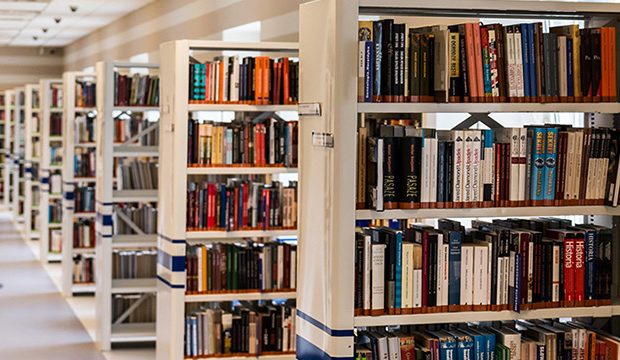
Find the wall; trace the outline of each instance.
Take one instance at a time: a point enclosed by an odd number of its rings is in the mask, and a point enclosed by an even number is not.
[[[12,88],[30,83],[38,83],[41,78],[56,78],[62,76],[63,66],[63,53],[61,49],[46,49],[41,53],[40,48],[24,47],[14,47],[2,46],[0,49],[0,90]]]
[[[241,33],[245,31],[258,32],[256,40],[275,41],[298,41],[298,0],[158,0],[119,19],[109,25],[90,34],[65,47],[64,70],[81,70],[92,65],[101,60],[125,60],[138,54],[149,53],[149,61],[157,62],[159,43],[181,39],[218,39],[234,37],[236,32]]]

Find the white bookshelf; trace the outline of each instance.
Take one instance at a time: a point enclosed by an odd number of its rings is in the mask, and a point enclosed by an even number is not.
[[[42,79],[40,82],[41,126],[40,130],[41,136],[40,147],[41,145],[40,172],[40,239],[40,259],[44,262],[56,262],[61,261],[61,252],[51,252],[50,248],[51,232],[61,230],[61,223],[51,223],[49,219],[50,213],[49,206],[62,200],[62,192],[52,192],[51,183],[51,175],[60,173],[59,169],[56,164],[52,164],[51,153],[51,147],[58,148],[62,151],[62,136],[58,140],[58,136],[51,134],[51,118],[53,113],[57,113],[57,107],[53,103],[52,94],[53,88],[62,89],[62,79]],[[63,161],[68,160],[63,157]]]
[[[40,110],[39,84],[29,84],[25,86],[25,163],[24,167],[25,175],[24,227],[26,239],[38,239],[40,235],[39,201],[40,197],[38,172],[40,156],[36,156],[41,152],[40,141],[40,127],[41,123]]]
[[[2,108],[3,118],[2,122],[3,126],[0,136],[2,136],[2,147],[0,151],[2,151],[3,159],[1,166],[0,172],[2,175],[1,182],[2,180],[2,204],[5,209],[6,210],[10,211],[10,180],[11,182],[10,173],[12,164],[11,147],[11,121],[13,92],[12,90],[0,91],[3,96],[3,100],[0,104]]]
[[[14,107],[12,110],[12,122],[13,130],[11,134],[13,143],[12,151],[13,160],[12,175],[12,210],[14,219],[18,224],[21,230],[24,220],[24,196],[25,180],[23,171],[25,150],[24,128],[25,122],[24,115],[25,87],[19,87],[14,89]]]
[[[264,54],[279,56],[297,56],[299,44],[271,42],[249,43],[183,40],[164,43],[160,46],[162,64],[161,87],[162,127],[160,135],[160,180],[158,221],[159,231],[158,246],[159,260],[158,264],[157,339],[157,360],[178,360],[184,358],[184,343],[186,304],[197,303],[283,299],[296,299],[296,292],[269,293],[265,292],[205,294],[193,295],[186,294],[186,255],[187,245],[193,243],[208,243],[234,241],[244,238],[262,237],[271,238],[297,236],[297,230],[237,231],[189,231],[186,227],[187,184],[190,178],[195,179],[211,175],[227,176],[244,175],[260,175],[269,176],[285,173],[296,173],[297,169],[248,167],[224,167],[200,168],[187,166],[187,145],[188,123],[192,112],[208,111],[244,113],[255,113],[297,111],[297,105],[194,104],[189,104],[188,88],[189,84],[188,67],[190,55],[195,56],[202,52],[214,54],[218,52]],[[231,357],[231,359],[294,359],[294,354],[271,355]]]
[[[76,134],[77,130],[76,118],[96,111],[96,107],[77,107],[77,81],[83,80],[93,83],[97,80],[95,73],[74,72],[70,71],[63,74],[63,151],[63,164],[62,168],[63,188],[63,216],[62,227],[63,235],[62,258],[62,291],[65,296],[69,296],[79,293],[95,293],[94,283],[75,283],[73,278],[74,272],[74,259],[77,255],[94,257],[96,248],[74,248],[74,222],[86,219],[95,219],[96,212],[76,212],[75,191],[77,187],[94,185],[96,180],[94,177],[77,179],[75,172],[75,159],[76,149],[82,147]],[[91,151],[95,151],[95,146],[91,146]],[[90,239],[94,243],[96,239]]]
[[[425,17],[424,24],[432,24],[432,17],[457,17],[462,24],[464,18],[477,19],[482,16],[493,19],[523,15],[527,19],[581,16],[593,25],[602,18],[613,19],[620,13],[620,5],[607,3],[544,1],[508,1],[466,0],[462,1],[356,0],[318,0],[300,4],[300,103],[321,105],[321,113],[304,116],[300,124],[300,199],[297,322],[297,359],[322,358],[350,358],[354,357],[354,331],[357,327],[509,320],[557,317],[610,317],[618,314],[617,306],[528,310],[517,313],[508,311],[490,312],[437,313],[387,316],[354,316],[355,272],[355,220],[406,218],[475,217],[588,215],[618,216],[618,209],[601,206],[509,208],[392,210],[380,212],[355,209],[357,137],[356,133],[359,114],[371,113],[380,114],[435,113],[548,112],[615,113],[620,112],[620,104],[556,103],[547,104],[503,103],[449,103],[357,103],[358,21],[368,16],[403,19],[408,16]],[[312,143],[313,133],[326,133],[333,137],[333,148]]]
[[[155,323],[138,324],[116,323],[112,313],[112,294],[141,294],[146,297],[156,293],[156,282],[155,277],[147,279],[112,279],[112,259],[114,249],[147,249],[156,247],[156,235],[114,235],[115,222],[114,205],[121,203],[153,203],[158,201],[157,190],[115,190],[115,181],[113,177],[115,162],[119,157],[132,158],[156,157],[160,154],[157,148],[140,146],[132,143],[120,145],[114,143],[114,118],[123,113],[129,115],[136,112],[142,112],[146,114],[159,112],[159,106],[114,106],[115,87],[114,76],[115,69],[122,72],[139,71],[154,74],[159,73],[159,65],[144,63],[98,62],[96,66],[97,97],[96,138],[96,220],[96,262],[95,266],[97,315],[96,342],[99,350],[110,350],[112,343],[121,342],[125,343],[155,341]],[[93,145],[86,144],[85,148]]]

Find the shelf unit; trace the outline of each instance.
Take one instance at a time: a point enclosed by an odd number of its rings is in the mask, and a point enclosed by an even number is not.
[[[26,239],[38,239],[40,235],[39,231],[40,227],[39,208],[40,193],[38,177],[39,161],[40,156],[34,156],[41,153],[40,140],[40,134],[41,124],[40,109],[39,84],[29,84],[25,86],[25,178],[24,227]]]
[[[40,79],[41,125],[41,137],[40,180],[41,182],[40,189],[40,259],[44,262],[56,262],[61,260],[61,253],[52,253],[50,249],[51,231],[60,231],[60,225],[49,222],[50,213],[49,206],[57,202],[62,199],[62,193],[51,193],[51,176],[60,172],[52,166],[51,151],[51,147],[59,148],[62,152],[62,137],[59,141],[56,136],[52,136],[51,131],[51,118],[53,115],[52,109],[56,114],[58,108],[54,106],[52,96],[53,88],[62,90],[62,79]]]
[[[5,147],[4,142],[5,144],[5,130],[7,114],[5,105],[5,101],[6,91],[0,91],[0,203],[4,203],[5,194],[4,187],[4,171],[3,169],[7,167],[8,157],[6,156]]]
[[[95,257],[95,248],[74,248],[74,222],[86,219],[95,219],[96,213],[75,212],[75,191],[76,187],[95,184],[96,178],[77,179],[75,175],[75,159],[76,149],[81,147],[76,135],[77,117],[96,112],[96,107],[78,107],[76,93],[78,80],[86,80],[91,83],[95,83],[96,77],[94,73],[75,72],[71,71],[63,73],[63,141],[64,151],[63,156],[65,160],[62,166],[63,190],[63,207],[62,230],[63,234],[62,257],[62,292],[64,296],[70,296],[79,293],[95,293],[94,283],[83,284],[73,282],[75,255]],[[93,146],[90,151],[95,151],[95,147]]]
[[[24,180],[24,157],[25,153],[24,148],[25,145],[24,132],[25,119],[24,121],[25,87],[19,87],[14,89],[14,105],[12,117],[12,124],[13,128],[11,134],[13,137],[12,157],[13,155],[12,180],[12,210],[14,218],[18,225],[23,224],[24,220]]]
[[[11,148],[12,144],[11,137],[11,120],[14,94],[12,90],[7,90],[0,92],[3,97],[0,105],[2,108],[2,123],[3,127],[0,136],[2,136],[2,145],[0,150],[3,156],[2,167],[0,170],[2,177],[1,181],[2,183],[2,204],[5,209],[11,211],[10,205],[11,192],[10,187],[11,181],[12,153]]]
[[[520,313],[495,312],[440,313],[367,317],[354,317],[354,265],[356,220],[369,219],[510,216],[605,215],[617,218],[618,210],[601,206],[509,208],[393,210],[380,212],[355,209],[355,199],[357,139],[356,135],[358,116],[365,113],[386,114],[426,113],[554,112],[615,113],[620,112],[620,103],[595,104],[579,103],[546,104],[514,103],[357,103],[358,22],[360,17],[371,16],[403,19],[407,17],[458,17],[462,24],[464,18],[553,18],[585,20],[591,25],[604,18],[611,19],[620,14],[620,6],[616,4],[550,1],[504,1],[500,2],[467,0],[457,2],[445,0],[429,2],[401,0],[318,0],[300,5],[300,103],[320,106],[320,114],[308,113],[300,124],[300,210],[297,320],[297,359],[329,358],[354,358],[354,331],[356,327],[414,324],[428,324],[573,316],[580,317],[609,317],[617,314],[617,306],[582,308],[539,309]],[[333,146],[324,146],[312,142],[315,133],[324,133],[333,138]],[[616,257],[613,273],[617,276],[618,270]],[[618,294],[613,293],[613,302],[618,302]]]
[[[248,167],[188,167],[187,162],[187,147],[188,113],[203,111],[232,111],[236,113],[260,113],[298,110],[296,105],[192,104],[188,104],[188,92],[189,82],[187,69],[190,55],[195,56],[195,52],[206,52],[217,53],[222,51],[233,52],[287,55],[297,56],[299,44],[274,42],[246,43],[211,41],[193,41],[184,40],[164,43],[159,47],[162,61],[161,105],[162,110],[160,141],[160,184],[159,199],[158,279],[157,324],[157,360],[178,360],[184,358],[184,343],[186,304],[197,302],[214,302],[283,299],[295,299],[296,292],[266,293],[237,293],[186,295],[186,248],[188,244],[232,240],[251,237],[264,237],[297,236],[297,230],[251,231],[187,231],[186,223],[187,182],[189,178],[211,175],[271,175],[288,172],[296,172],[297,169]],[[272,355],[239,357],[239,359],[259,358],[292,359],[295,354]]]
[[[116,217],[114,213],[114,205],[120,203],[150,203],[157,202],[157,190],[115,190],[115,181],[113,177],[115,160],[119,157],[155,157],[160,153],[152,147],[144,147],[127,143],[121,150],[114,144],[114,118],[122,113],[129,114],[133,112],[159,112],[159,107],[153,106],[114,106],[115,83],[114,70],[145,70],[150,73],[158,72],[159,64],[142,63],[98,62],[96,66],[97,99],[96,136],[96,215],[96,261],[95,268],[97,315],[96,342],[99,350],[111,350],[111,344],[117,342],[142,342],[155,340],[155,323],[136,324],[116,323],[112,311],[112,294],[140,293],[144,296],[150,296],[156,292],[156,278],[144,279],[116,280],[112,278],[112,262],[113,250],[123,248],[140,249],[157,247],[155,235],[114,235]]]

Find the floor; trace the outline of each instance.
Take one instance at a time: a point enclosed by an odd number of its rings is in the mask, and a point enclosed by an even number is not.
[[[93,341],[95,328],[95,296],[78,296],[66,299],[60,294],[61,264],[42,264],[37,260],[38,241],[24,241],[7,213],[0,212],[0,359],[41,360],[143,360],[156,358],[154,348],[140,349],[116,349],[109,352],[101,353],[96,349]]]

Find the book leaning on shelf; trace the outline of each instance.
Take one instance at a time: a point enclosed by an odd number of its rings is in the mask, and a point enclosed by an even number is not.
[[[129,75],[125,75],[115,72],[114,75],[114,106],[158,106],[159,102],[159,77],[155,75],[143,75],[137,74]]]
[[[466,231],[457,221],[440,219],[438,228],[416,224],[411,225],[403,224],[403,231],[383,227],[362,228],[356,233],[355,310],[356,315],[370,315],[428,313],[455,311],[492,311],[509,310],[517,312],[527,309],[609,305],[611,293],[611,254],[612,236],[611,229],[594,225],[572,225],[569,220],[549,218],[496,220],[492,222],[472,221],[473,229]]]
[[[287,305],[269,305],[236,306],[230,310],[215,308],[197,309],[185,317],[185,356],[187,357],[244,355],[248,354],[253,356],[266,355],[276,355],[280,353],[291,353],[295,351],[295,323],[296,311],[295,307]]]
[[[136,226],[146,234],[156,234],[157,226],[157,208],[149,204],[136,205],[126,204],[116,204],[114,210],[114,216],[113,220],[114,226],[114,233],[117,235],[123,235],[138,234],[123,218],[126,217]]]
[[[188,128],[188,165],[193,166],[224,166],[228,165],[245,166],[273,166],[296,167],[298,158],[298,127],[296,121],[285,121],[277,117],[266,118],[262,123],[253,123],[250,118],[242,121],[225,124],[221,124],[209,122],[201,122],[191,119]]]
[[[241,58],[237,56],[220,56],[204,63],[197,62],[192,58],[189,65],[189,103],[233,103],[262,105],[271,104],[295,104],[298,100],[298,78],[299,66],[298,61],[285,57],[274,59],[267,56],[245,57]]]
[[[296,278],[296,246],[282,243],[276,244],[266,244],[262,246],[249,242],[244,246],[233,244],[214,244],[209,247],[202,245],[188,246],[187,251],[187,280],[186,293],[191,294],[200,294],[238,292],[263,292],[294,291]]]
[[[287,186],[278,181],[274,181],[270,184],[254,181],[229,178],[226,183],[216,182],[205,182],[201,183],[189,182],[187,192],[187,227],[189,231],[200,230],[223,230],[227,231],[244,230],[250,230],[295,229],[297,225],[297,183],[291,180]]]
[[[580,29],[578,25],[551,27],[548,33],[543,33],[543,23],[528,23],[513,25],[470,23],[412,28],[405,24],[396,23],[391,19],[373,21],[360,21],[358,37],[358,102],[602,102],[617,102],[616,69],[616,36],[614,27],[605,27]]]
[[[125,159],[123,160],[119,160],[116,169],[117,180],[116,185],[118,190],[156,189],[158,185],[158,165],[156,162],[152,162],[137,160],[128,161]]]
[[[148,120],[140,113],[133,113],[129,119],[115,119],[114,124],[114,143],[122,143],[128,140],[133,136],[157,124]],[[159,128],[157,125],[155,128],[141,136],[138,144],[144,146],[155,146],[159,145]]]
[[[563,322],[551,319],[538,319],[529,321],[505,322],[491,326],[469,325],[454,325],[402,326],[397,330],[367,329],[358,333],[355,340],[355,360],[379,360],[418,359],[435,360],[462,359],[531,360],[560,359],[606,359],[617,360],[620,349],[620,338],[590,325],[576,321]]]
[[[620,192],[618,159],[620,132],[614,129],[602,128],[590,128],[582,129],[564,125],[543,125],[485,130],[440,130],[415,128],[407,124],[406,120],[381,124],[374,120],[370,121],[358,129],[358,154],[357,207],[380,210],[389,209],[503,207],[522,206],[610,205],[617,206]]]
[[[118,319],[129,311],[130,315],[122,321],[123,324],[138,323],[154,323],[156,319],[156,297],[143,294],[112,294],[112,319]],[[139,306],[134,305],[139,302]]]

